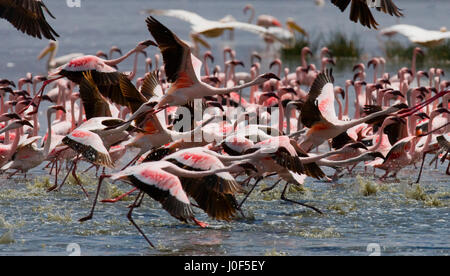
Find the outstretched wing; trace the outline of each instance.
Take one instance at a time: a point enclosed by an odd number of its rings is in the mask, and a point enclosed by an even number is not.
[[[59,37],[55,30],[49,25],[44,16],[43,9],[53,18],[53,16],[41,0],[0,0],[0,17],[5,19],[11,23],[17,29],[31,36],[41,39],[44,37],[51,40],[56,40],[55,36]]]

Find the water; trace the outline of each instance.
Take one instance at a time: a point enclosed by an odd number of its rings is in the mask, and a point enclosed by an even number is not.
[[[89,212],[91,203],[77,186],[68,184],[60,192],[46,193],[48,173],[40,167],[30,172],[25,180],[21,176],[8,181],[4,175],[0,178],[0,255],[68,255],[67,246],[72,243],[79,243],[82,255],[368,255],[367,247],[369,243],[379,243],[382,255],[450,255],[450,201],[449,178],[444,173],[446,167],[439,165],[437,169],[427,166],[419,188],[408,184],[414,182],[418,170],[412,167],[404,169],[399,175],[400,182],[381,183],[371,174],[365,174],[361,166],[355,172],[364,176],[346,176],[336,184],[323,183],[307,178],[304,192],[292,191],[288,194],[289,199],[304,200],[324,211],[324,216],[278,199],[283,185],[266,194],[256,191],[244,205],[246,218],[227,223],[212,221],[199,211],[197,217],[209,223],[207,230],[181,223],[171,217],[149,198],[145,199],[141,208],[135,210],[134,217],[157,248],[152,250],[125,217],[132,198],[116,204],[99,204],[93,220],[82,224],[77,221]],[[81,8],[68,8],[63,1],[49,1],[45,3],[58,19],[49,21],[61,36],[58,56],[73,52],[95,53],[99,50],[107,51],[114,44],[126,50],[135,46],[136,42],[151,38],[144,22],[146,16],[139,13],[141,9],[179,8],[195,11],[209,19],[217,19],[229,14],[244,22],[247,17],[241,13],[246,2],[234,1],[219,4],[211,1],[119,1],[115,0],[81,1]],[[281,19],[291,17],[313,34],[326,33],[338,29],[351,34],[357,34],[365,49],[366,56],[383,54],[375,31],[364,29],[348,20],[348,10],[344,15],[328,3],[322,8],[315,7],[314,1],[263,1],[249,1],[255,6],[257,14],[269,13]],[[48,42],[33,39],[15,31],[10,25],[2,21],[0,27],[2,46],[0,50],[0,77],[17,80],[28,72],[45,74],[45,63],[36,60],[37,55]],[[399,1],[398,6],[406,10],[407,17],[400,20],[376,13],[375,17],[382,27],[400,22],[436,29],[449,23],[447,12],[450,7],[449,1]],[[217,59],[215,63],[221,64],[221,49],[227,45],[232,46],[248,68],[250,52],[265,50],[265,45],[257,36],[237,31],[233,42],[220,38],[208,40]],[[189,25],[175,19],[161,16],[160,20],[183,38],[188,39]],[[106,198],[127,191],[130,187],[125,184],[115,183],[104,186],[101,197]],[[345,79],[352,77],[351,67],[358,60],[337,68],[335,74],[336,84],[343,86]],[[92,196],[95,190],[96,179],[93,172],[82,174],[83,182]],[[387,71],[394,72],[404,64],[388,63]],[[366,185],[376,188],[376,193],[366,196]],[[265,53],[264,69],[274,56]],[[120,66],[122,70],[131,70],[131,60]],[[292,70],[299,61],[286,60]],[[41,135],[45,128],[46,121],[41,117]],[[273,180],[267,180],[260,186],[269,186]],[[150,55],[157,53],[157,49],[147,49]],[[141,62],[139,74],[144,71]]]

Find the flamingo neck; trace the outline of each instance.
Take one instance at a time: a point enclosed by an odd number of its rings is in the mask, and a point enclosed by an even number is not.
[[[134,48],[127,53],[121,57],[113,60],[106,60],[103,62],[109,66],[115,66],[120,63],[126,59],[138,50],[135,48]]]
[[[349,86],[347,85],[346,84],[345,91],[345,99],[343,115],[348,116],[349,112],[349,97],[348,90]]]
[[[44,148],[44,157],[47,157],[49,153],[51,144],[52,134],[51,120],[51,116],[52,112],[50,108],[47,112],[47,117],[48,129],[47,140],[45,141]]]

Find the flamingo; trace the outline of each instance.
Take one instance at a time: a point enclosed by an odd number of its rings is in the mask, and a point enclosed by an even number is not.
[[[116,69],[111,67],[118,64],[133,54],[141,51],[152,45],[155,46],[157,45],[152,41],[149,40],[138,43],[136,47],[120,58],[112,60],[104,60],[96,56],[88,55],[73,59],[68,63],[57,68],[49,74],[49,77],[58,77],[53,79],[45,81],[37,95],[41,96],[46,86],[50,83],[61,78],[65,77],[78,84],[81,82],[84,72],[91,71],[94,80],[103,95],[120,104],[124,104],[124,98],[121,92],[119,83],[121,74]],[[40,101],[39,100],[38,106],[39,108]]]
[[[245,84],[227,88],[216,88],[200,81],[199,71],[201,66],[201,61],[194,57],[191,53],[189,47],[167,28],[154,18],[150,16],[146,21],[150,32],[158,43],[158,46],[162,52],[164,61],[164,66],[168,81],[172,83],[171,87],[161,99],[155,108],[159,109],[162,107],[178,105],[183,105],[192,100],[206,96],[211,96],[221,94],[226,94],[230,92],[237,91],[255,85],[259,85],[270,79],[274,78],[280,80],[274,74],[270,73],[260,75],[254,80]]]
[[[44,37],[51,40],[56,40],[55,36],[59,37],[55,30],[47,22],[43,11],[45,10],[50,17],[55,18],[50,12],[42,0],[25,0],[21,1],[17,0],[0,0],[0,17],[8,21],[17,29],[28,35],[41,39]]]
[[[309,129],[300,145],[301,149],[308,151],[320,145],[326,140],[337,136],[348,129],[383,115],[387,115],[408,107],[405,105],[396,105],[381,111],[374,113],[362,118],[348,121],[342,121],[337,119],[334,107],[334,100],[335,100],[333,84],[333,78],[331,72],[327,70],[324,72],[320,73],[314,82],[309,93],[308,98],[303,106],[301,120],[304,125],[309,128]]]
[[[351,0],[350,20],[356,23],[359,21],[362,25],[368,27],[369,29],[372,27],[376,29],[379,24],[376,22],[370,10],[366,0]],[[391,16],[402,17],[403,15],[402,10],[397,7],[392,0],[380,0],[380,7],[377,7],[377,10],[383,12],[387,14],[388,12]],[[332,0],[331,2],[336,6],[343,12],[348,6],[350,4],[350,0]]]
[[[183,222],[187,222],[191,221],[203,228],[208,225],[196,219],[194,215],[190,201],[183,187],[179,177],[194,178],[202,178],[211,175],[229,171],[233,171],[239,168],[242,164],[235,164],[230,166],[208,171],[191,171],[183,169],[167,161],[157,161],[144,163],[127,168],[111,175],[105,175],[100,177],[95,199],[89,215],[80,219],[79,221],[86,221],[92,219],[95,207],[96,200],[98,196],[102,181],[106,176],[114,181],[119,180],[126,181],[140,190],[135,202],[131,207],[127,217],[130,221],[144,237],[150,246],[154,247],[148,238],[132,219],[132,211],[142,194],[145,193],[155,200],[161,203],[162,207],[172,216]]]
[[[25,173],[29,170],[39,165],[46,159],[50,152],[56,145],[57,141],[54,139],[52,139],[52,132],[51,115],[56,112],[60,110],[66,112],[62,106],[50,106],[47,111],[48,135],[43,148],[37,148],[34,143],[42,137],[38,136],[31,137],[23,141],[21,141],[16,149],[11,161],[1,167],[2,172],[11,169],[16,170],[16,172],[20,171]]]
[[[0,130],[0,134],[7,133],[11,130],[15,129],[15,133],[14,140],[11,144],[1,144],[0,147],[0,166],[4,166],[10,159],[13,155],[16,150],[19,143],[21,137],[21,133],[23,126],[28,126],[32,127],[32,124],[26,120],[18,120],[14,121],[4,128]]]

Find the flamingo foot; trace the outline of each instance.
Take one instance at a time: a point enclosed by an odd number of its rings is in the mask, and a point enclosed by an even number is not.
[[[192,218],[192,219],[195,223],[196,224],[202,228],[206,228],[208,225],[207,223],[200,221],[195,218]]]
[[[125,197],[129,195],[133,192],[137,190],[137,188],[133,188],[133,189],[115,198],[111,199],[105,199],[100,201],[103,203],[115,203],[119,201]]]

